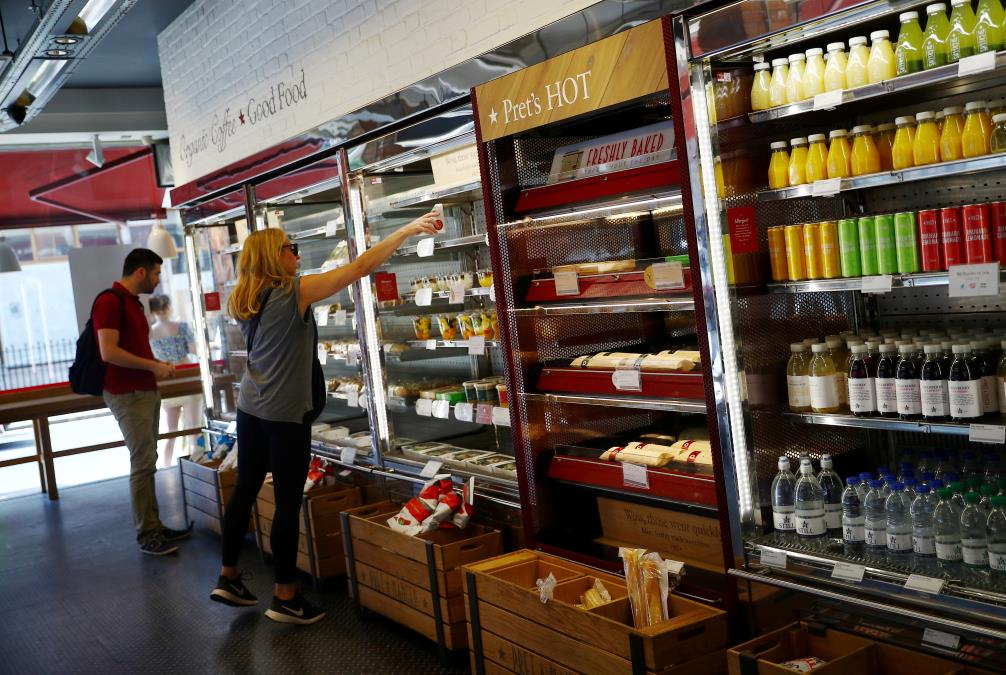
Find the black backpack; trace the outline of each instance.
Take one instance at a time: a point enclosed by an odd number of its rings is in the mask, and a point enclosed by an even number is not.
[[[69,381],[71,389],[75,394],[102,396],[106,364],[102,359],[93,324],[93,311],[98,298],[107,293],[112,293],[118,297],[124,313],[125,307],[125,300],[121,294],[111,289],[106,289],[96,296],[87,322],[77,341],[75,359],[69,370]]]

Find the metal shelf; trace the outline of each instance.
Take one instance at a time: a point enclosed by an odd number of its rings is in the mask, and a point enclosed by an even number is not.
[[[839,179],[838,190],[821,195],[821,185],[828,181],[817,181],[819,194],[815,194],[815,184],[806,184],[793,187],[757,192],[758,201],[772,201],[803,197],[830,196],[843,192],[893,185],[910,182],[952,177],[960,175],[1001,169],[1006,167],[1006,153],[997,153],[979,157],[910,168],[898,171],[882,172],[851,178]]]
[[[425,305],[421,306],[415,304],[415,295],[411,293],[403,296],[401,300],[401,304],[386,308],[382,308],[382,311],[386,311],[391,310],[397,313],[397,310],[403,309],[407,311],[423,310],[441,305],[451,305],[452,303],[446,302],[450,298],[450,291],[433,291],[432,296],[432,303],[428,306]],[[486,297],[490,296],[492,290],[491,286],[487,288],[478,287],[465,290],[464,298],[482,297]],[[453,303],[459,305],[463,303]],[[445,302],[437,302],[441,300]]]
[[[406,198],[389,202],[390,209],[410,208],[441,203],[447,204],[473,202],[482,199],[482,185],[480,180],[475,182],[438,189],[434,187],[419,194],[415,194]]]
[[[323,226],[309,229],[294,233],[288,235],[291,241],[300,241],[315,238],[326,238],[341,233],[345,231],[345,226],[341,223],[331,235],[327,235],[327,226]]]
[[[444,465],[439,473],[449,473],[456,484],[460,486],[469,479],[474,478],[476,482],[476,494],[479,496],[515,509],[520,509],[520,499],[517,481],[472,472],[450,465]],[[416,478],[418,482],[427,482],[429,478],[423,478],[419,475],[425,466],[424,463],[412,460],[399,455],[386,455],[384,459],[388,473],[394,476],[407,476]]]
[[[515,315],[535,315],[542,316],[586,314],[610,314],[614,313],[694,311],[694,298],[690,297],[660,298],[645,298],[615,302],[582,303],[572,304],[559,303],[523,308],[516,308],[510,311]]]
[[[766,286],[771,293],[798,293],[821,292],[858,291],[862,290],[864,280],[877,277],[855,277],[851,278],[825,279],[771,283]],[[891,275],[891,288],[910,288],[947,286],[949,282],[949,274],[945,272],[934,272],[899,275]],[[1001,279],[1006,281],[1006,275],[1001,274]]]
[[[235,244],[228,247],[217,252],[220,255],[225,255],[237,253],[241,251],[243,244]]]
[[[705,401],[685,399],[660,399],[628,396],[623,397],[581,394],[566,394],[526,393],[520,395],[528,402],[572,404],[664,411],[705,414],[707,411]]]
[[[391,412],[411,413],[419,417],[433,421],[478,425],[479,426],[492,426],[496,427],[503,426],[509,428],[509,423],[505,425],[498,425],[494,422],[482,423],[475,421],[475,410],[479,404],[486,404],[490,402],[473,402],[469,404],[473,406],[473,421],[470,422],[457,419],[454,415],[456,407],[454,403],[450,403],[450,415],[448,418],[436,417],[432,415],[421,415],[417,412],[415,399],[410,399],[406,401],[401,399],[395,400],[389,399],[388,408]],[[493,409],[501,407],[496,403],[492,403]]]
[[[479,245],[487,245],[486,235],[483,234],[461,237],[434,242],[434,252],[448,249]],[[408,245],[400,248],[391,258],[397,258],[413,256],[417,254],[418,245]]]
[[[857,417],[850,414],[796,413],[788,412],[783,414],[790,420],[797,423],[892,431],[926,433],[969,437],[971,425],[963,423],[918,421],[876,417]],[[1006,418],[999,416],[987,416],[980,419],[978,423],[985,425],[1006,425]]]

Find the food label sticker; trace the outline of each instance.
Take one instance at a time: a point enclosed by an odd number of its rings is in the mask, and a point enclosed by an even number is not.
[[[319,362],[323,365],[327,364],[328,356],[328,351],[325,345],[319,344],[317,347],[317,353]]]
[[[939,646],[953,650],[958,650],[960,643],[960,636],[947,633],[927,627],[924,631],[922,642]],[[993,51],[989,53],[994,55]]]
[[[459,421],[472,422],[474,410],[472,404],[468,403],[456,403],[454,410],[455,418]]]
[[[437,400],[432,402],[431,414],[432,412],[432,417],[439,419],[449,419],[450,411],[450,402],[446,400]]]
[[[861,281],[861,291],[865,293],[886,293],[892,290],[893,279],[892,275],[879,275],[863,277]]]
[[[442,466],[442,461],[430,460],[426,464],[420,473],[420,477],[425,478],[433,478],[439,471]]]
[[[419,415],[429,417],[432,415],[432,407],[433,401],[430,399],[418,399],[416,403],[416,413]]]
[[[844,90],[839,89],[818,94],[814,96],[813,103],[813,108],[816,112],[818,110],[834,108],[843,103]]]
[[[354,464],[357,452],[356,448],[350,447],[346,447],[341,449],[340,457],[340,461],[344,464]]]
[[[497,426],[501,426],[510,427],[510,422],[509,409],[505,407],[492,407],[492,423]]]
[[[345,326],[347,317],[347,311],[344,309],[340,309],[335,312],[333,319],[334,326]]]
[[[634,486],[649,489],[647,466],[643,465],[631,463],[622,463],[623,477],[623,483],[628,486]]]
[[[325,230],[325,237],[331,237],[336,235],[339,229],[340,223],[338,220],[335,219],[326,221]]]
[[[812,188],[812,193],[813,197],[831,196],[836,194],[841,191],[841,178],[833,178],[831,179],[827,179],[814,181]]]
[[[905,584],[905,589],[912,590],[933,594],[940,594],[945,583],[945,579],[939,579],[917,574],[910,574]]]
[[[656,289],[660,290],[681,289],[685,287],[683,275],[683,269],[680,262],[671,262],[669,263],[657,263],[652,266],[653,279]]]
[[[432,256],[434,252],[435,238],[433,237],[428,237],[419,240],[417,244],[417,253],[418,257],[428,257]]]
[[[982,264],[954,265],[949,267],[949,297],[995,296],[999,294],[999,263],[983,263]]]
[[[236,433],[237,429],[237,422],[232,420],[227,426],[225,432],[232,435]]]
[[[329,319],[329,305],[325,305],[315,309],[315,313],[316,321],[319,327],[323,327],[328,325]]]
[[[996,69],[996,51],[990,51],[970,56],[961,58],[959,62],[958,76],[962,77]]]
[[[969,442],[1000,444],[1006,443],[1006,426],[985,424],[969,424]]]
[[[757,220],[754,206],[729,207],[727,214],[728,222],[729,239],[732,254],[747,253],[756,253],[759,249],[757,233]],[[656,276],[656,269],[653,274]]]
[[[477,405],[475,422],[479,424],[491,424],[493,417],[493,406],[490,404],[483,404],[481,403]]]
[[[852,581],[857,582],[862,582],[865,572],[865,566],[843,562],[836,562],[833,567],[832,578]]]
[[[481,356],[485,354],[485,338],[482,336],[474,336],[468,339],[468,351],[469,355]]]
[[[437,350],[437,340],[433,339],[425,340],[425,350]]]
[[[760,559],[762,564],[766,566],[781,568],[785,569],[787,565],[787,555],[785,551],[773,549],[768,549],[762,548]]]
[[[575,270],[567,270],[554,272],[555,291],[557,295],[580,295],[578,276]]]
[[[630,370],[615,370],[612,375],[612,382],[617,391],[642,391],[640,371],[632,369]]]
[[[347,392],[347,402],[348,406],[353,407],[359,407],[359,390],[355,388],[350,388]]]
[[[432,302],[433,292],[431,288],[422,288],[417,290],[415,297],[415,304],[418,306],[430,306]]]
[[[452,283],[449,288],[448,301],[449,304],[463,304],[465,295],[465,287],[460,283]]]

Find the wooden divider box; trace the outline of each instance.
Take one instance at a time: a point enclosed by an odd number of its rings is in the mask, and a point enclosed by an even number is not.
[[[460,566],[500,554],[503,549],[500,531],[473,523],[463,530],[439,530],[415,537],[395,532],[385,522],[401,509],[402,503],[384,502],[347,511],[342,514],[346,561],[351,594],[359,607],[365,607],[412,629],[437,643],[439,654],[467,648],[467,629]]]
[[[727,618],[725,612],[672,594],[668,596],[670,619],[657,625],[641,629],[634,628],[624,578],[539,552],[524,550],[465,566],[465,590],[473,673],[620,673],[674,675],[712,675],[726,672]],[[589,610],[579,607],[580,595],[594,584],[598,578],[613,597],[610,602]],[[551,600],[542,604],[536,582],[552,573],[558,582]]]
[[[190,461],[187,457],[180,457],[178,463],[184,504],[187,518],[221,535],[224,509],[234,489],[237,477],[237,470],[218,471],[220,461],[213,461],[202,464]]]
[[[341,576],[346,573],[345,560],[343,553],[341,511],[357,507],[363,502],[360,488],[341,485],[315,487],[304,494],[300,509],[297,567],[318,580]],[[258,494],[253,518],[260,550],[268,554],[272,553],[270,534],[275,511],[275,495],[273,483],[266,480]]]

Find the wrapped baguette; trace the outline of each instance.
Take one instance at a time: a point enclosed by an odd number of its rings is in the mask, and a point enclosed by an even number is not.
[[[700,365],[699,353],[695,351],[680,350],[673,352],[668,350],[654,354],[647,354],[620,352],[604,352],[594,355],[585,355],[574,358],[571,363],[571,367],[586,369],[602,370],[623,369],[638,369],[645,372],[690,372]]]
[[[667,597],[669,586],[665,561],[656,553],[647,553],[645,549],[621,548],[618,553],[623,560],[629,599],[635,627],[639,630],[659,623],[668,619]]]
[[[592,262],[557,266],[552,269],[553,273],[573,271],[580,275],[608,274],[613,273],[631,271],[635,270],[636,266],[636,260],[617,260],[613,261]]]
[[[610,448],[601,455],[600,459],[608,461],[615,461],[639,464],[654,467],[662,467],[674,459],[675,453],[674,447],[648,443],[632,442],[623,447],[618,446]]]
[[[674,444],[671,449],[676,453],[672,461],[685,464],[704,466],[712,467],[712,452],[711,445],[708,441],[698,440],[685,440]]]

